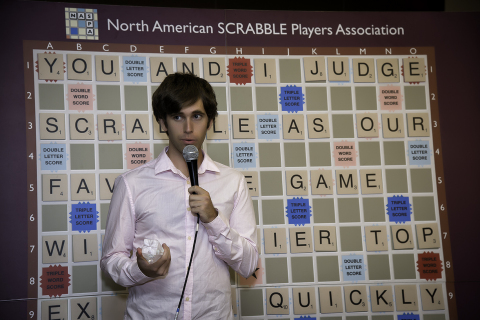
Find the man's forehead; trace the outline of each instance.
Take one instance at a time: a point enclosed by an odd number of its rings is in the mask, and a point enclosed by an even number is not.
[[[204,113],[206,112],[201,99],[198,99],[196,102],[187,106],[182,106],[179,111],[179,113],[192,113],[194,112],[199,113]]]

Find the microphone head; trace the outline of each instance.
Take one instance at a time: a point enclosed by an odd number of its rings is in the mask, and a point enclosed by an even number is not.
[[[183,150],[183,156],[186,162],[188,162],[199,159],[198,158],[199,152],[196,146],[192,145],[187,145]]]

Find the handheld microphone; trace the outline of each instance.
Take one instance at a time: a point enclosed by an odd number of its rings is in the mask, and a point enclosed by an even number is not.
[[[198,186],[198,174],[197,161],[199,153],[198,149],[193,145],[187,145],[183,150],[183,156],[187,164],[189,172],[191,184],[193,186]]]

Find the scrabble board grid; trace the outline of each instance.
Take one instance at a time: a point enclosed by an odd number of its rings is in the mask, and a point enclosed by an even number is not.
[[[266,260],[275,257],[287,258],[288,283],[267,283],[263,273],[263,283],[251,287],[247,284],[242,284],[236,275],[232,287],[237,299],[237,315],[250,312],[249,308],[242,305],[241,295],[260,288],[264,302],[263,309],[263,315],[241,316],[241,318],[252,319],[267,319],[278,317],[272,314],[267,314],[266,308],[267,302],[267,289],[275,287],[288,288],[291,308],[293,304],[293,289],[300,287],[314,287],[316,306],[317,312],[309,315],[317,318],[326,315],[320,312],[318,288],[339,285],[344,289],[352,285],[366,285],[367,291],[370,286],[385,282],[390,285],[394,285],[398,283],[415,284],[417,289],[417,295],[420,303],[420,284],[428,283],[424,280],[420,280],[418,271],[415,279],[401,280],[393,280],[394,269],[391,254],[395,251],[388,248],[390,280],[382,281],[361,280],[357,282],[348,281],[344,280],[341,269],[339,276],[341,280],[330,284],[318,281],[317,266],[317,257],[337,255],[339,268],[342,264],[342,254],[339,249],[335,252],[292,253],[287,249],[287,253],[277,254],[265,253],[265,242],[264,230],[282,227],[287,229],[287,241],[293,241],[289,238],[288,230],[296,226],[289,224],[286,216],[284,223],[263,225],[264,217],[261,213],[264,200],[283,200],[283,207],[287,207],[287,200],[293,197],[286,192],[287,182],[286,171],[303,170],[308,172],[307,182],[312,171],[321,168],[317,166],[312,166],[310,162],[310,142],[328,141],[332,152],[334,142],[340,142],[344,140],[355,143],[357,153],[359,142],[374,141],[386,141],[381,135],[371,140],[360,138],[356,135],[352,138],[337,138],[313,139],[306,134],[302,140],[284,139],[280,129],[280,138],[271,140],[259,139],[257,134],[253,139],[234,139],[232,116],[237,115],[252,114],[256,116],[265,114],[278,115],[281,124],[283,115],[290,114],[282,110],[279,103],[277,111],[266,112],[258,110],[256,102],[256,88],[265,87],[275,87],[278,94],[287,83],[280,83],[279,64],[281,60],[289,59],[300,60],[302,65],[301,72],[301,83],[294,83],[300,88],[312,87],[325,87],[328,96],[333,87],[352,86],[352,110],[332,110],[330,95],[327,99],[328,103],[328,111],[312,111],[303,105],[303,111],[299,112],[303,117],[304,122],[307,123],[307,116],[311,114],[327,114],[331,128],[333,120],[332,115],[343,114],[352,115],[352,119],[356,123],[354,115],[366,113],[355,109],[355,87],[375,87],[377,91],[382,84],[377,83],[371,84],[365,84],[353,83],[351,74],[349,83],[339,83],[328,81],[324,83],[306,82],[303,65],[303,60],[307,55],[294,55],[276,54],[264,55],[256,54],[240,55],[232,54],[233,49],[229,52],[228,48],[224,50],[227,54],[221,55],[225,60],[227,65],[229,60],[238,57],[244,57],[252,62],[256,59],[272,59],[276,62],[277,78],[275,84],[261,84],[255,83],[255,74],[252,78],[252,82],[245,85],[236,85],[228,82],[222,83],[212,83],[212,86],[225,88],[226,95],[227,109],[219,111],[219,115],[227,115],[229,120],[229,138],[225,140],[206,140],[205,149],[208,153],[208,147],[228,142],[228,158],[231,166],[235,166],[233,156],[235,143],[251,143],[255,144],[256,160],[256,167],[246,170],[239,169],[244,173],[257,172],[260,176],[262,172],[270,172],[281,171],[282,194],[267,196],[262,195],[253,197],[258,206],[258,216],[260,257],[264,269],[266,265]],[[29,243],[36,243],[39,250],[45,236],[61,234],[68,236],[68,262],[60,264],[68,267],[68,273],[72,276],[72,269],[77,266],[96,266],[97,286],[97,292],[89,293],[74,293],[72,284],[68,289],[68,294],[61,298],[67,297],[68,300],[79,297],[100,296],[110,296],[114,291],[102,291],[102,278],[100,274],[99,261],[83,262],[73,262],[72,258],[73,246],[73,236],[80,233],[73,231],[69,222],[66,232],[42,232],[42,205],[54,203],[42,201],[42,175],[54,173],[40,168],[39,154],[43,144],[51,142],[63,143],[61,141],[72,142],[66,145],[66,154],[71,155],[71,145],[83,143],[92,141],[76,140],[70,140],[70,132],[66,129],[64,140],[39,140],[40,132],[39,124],[41,114],[57,113],[57,110],[44,110],[37,108],[40,104],[39,86],[49,82],[38,79],[38,73],[33,73],[29,66],[25,70],[26,87],[31,89],[32,95],[27,95],[26,100],[27,104],[27,121],[32,118],[32,106],[35,111],[32,126],[36,132],[36,136],[31,142],[30,132],[27,127],[28,139],[27,146],[28,152],[32,146],[29,142],[35,146],[34,158],[36,159],[36,169],[29,165],[29,182],[36,191],[36,196],[29,195],[29,218],[32,222],[31,233],[29,231]],[[432,154],[432,163],[423,167],[432,169],[432,192],[420,193],[412,193],[410,184],[411,178],[411,170],[419,167],[408,164],[408,154],[405,155],[406,161],[405,165],[385,165],[385,156],[383,148],[384,144],[379,142],[381,158],[381,165],[367,166],[361,166],[357,157],[357,165],[349,166],[348,169],[362,170],[370,167],[382,170],[382,178],[384,189],[387,184],[385,173],[387,169],[405,169],[408,185],[408,192],[402,192],[402,196],[407,196],[412,200],[412,196],[433,195],[435,206],[435,222],[440,228],[441,234],[448,233],[448,223],[446,219],[445,204],[444,184],[437,184],[437,178],[443,176],[443,168],[440,154]],[[353,195],[339,195],[335,193],[329,197],[335,201],[335,222],[326,225],[337,228],[337,242],[339,238],[339,227],[360,226],[363,243],[365,236],[365,227],[373,225],[387,226],[387,231],[391,242],[392,235],[389,227],[396,224],[388,221],[388,217],[382,222],[375,224],[363,220],[364,215],[362,203],[363,199],[375,196],[384,198],[385,204],[388,197],[393,195],[385,191],[380,195],[367,196]],[[205,73],[201,61],[209,55],[205,53],[199,54],[183,54],[173,49],[171,53],[153,54],[148,51],[131,53],[126,50],[113,53],[107,52],[93,51],[83,51],[82,54],[91,55],[92,59],[91,63],[95,65],[95,56],[119,56],[120,66],[122,62],[122,57],[129,57],[133,56],[146,57],[147,65],[152,73],[149,58],[153,56],[162,56],[172,57],[174,62],[180,58],[199,58],[199,73],[200,77]],[[100,204],[107,204],[108,200],[100,199],[99,175],[105,173],[120,173],[126,171],[127,163],[126,159],[122,160],[123,169],[100,169],[99,146],[110,143],[98,140],[98,130],[93,141],[95,162],[94,170],[75,170],[69,171],[67,162],[67,172],[69,176],[67,189],[71,189],[71,174],[95,173],[96,196],[92,202],[97,203],[97,211],[100,211]],[[148,98],[148,109],[144,111],[125,111],[125,86],[138,85],[131,82],[124,81],[122,75],[119,81],[114,83],[120,87],[121,106],[120,110],[109,111],[96,109],[96,100],[93,109],[86,112],[94,115],[95,122],[98,126],[98,116],[111,112],[115,114],[121,114],[122,124],[125,125],[125,115],[140,114],[151,115],[151,96],[153,87],[159,84],[151,82],[150,73],[148,73],[147,82],[138,84],[147,86]],[[439,131],[434,129],[438,123],[438,107],[435,100],[426,98],[426,109],[421,112],[428,112],[432,130],[430,135],[420,139],[429,141],[432,152],[438,149],[441,154],[441,148],[440,144]],[[292,282],[292,261],[293,257],[311,257],[314,281],[300,282]],[[252,110],[244,111],[231,111],[230,89],[235,87],[252,88]],[[258,155],[260,150],[259,143],[278,143],[280,148],[281,162],[279,167],[263,167],[259,166],[260,159]],[[341,222],[338,210],[338,199],[358,197],[359,204],[360,222]],[[432,48],[419,48],[416,57],[425,58],[426,68],[431,68],[425,83],[426,97],[434,97],[436,93],[435,75],[432,74],[434,67],[434,56]],[[445,311],[430,312],[420,310],[416,313],[431,315],[440,312],[446,312],[447,319],[450,308],[454,308],[454,299],[447,299],[447,292],[452,292],[453,271],[443,263],[442,277],[435,282],[442,283],[443,297],[449,303],[445,307]],[[305,148],[305,166],[286,166],[285,159],[285,145],[293,142],[304,142]],[[413,253],[416,262],[419,253],[426,251],[432,251],[439,253],[440,261],[451,261],[449,240],[442,237],[442,243],[439,249],[430,250],[418,249],[416,245],[409,253]],[[29,42],[25,46],[25,59],[32,64],[38,60],[38,55],[46,52],[37,43]],[[42,274],[42,269],[50,265],[42,262],[42,251],[36,251],[32,248],[32,253],[38,253],[35,259],[31,259],[30,269],[34,278]],[[94,75],[91,81],[84,81],[68,80],[65,72],[64,79],[50,84],[64,84],[64,90],[66,94],[68,84],[75,84],[79,82],[92,84],[93,94],[97,97],[96,86],[107,84],[96,80]],[[150,133],[147,139],[152,155],[155,151],[155,145],[168,143],[166,139],[153,139],[153,132],[154,125],[150,116]],[[31,296],[40,298],[34,308],[41,312],[42,306],[42,300],[49,299],[48,295],[43,295],[40,287],[34,286]],[[126,140],[126,128],[122,128],[122,142],[114,141],[113,144],[121,144],[123,156],[126,152],[126,144],[137,141],[146,142],[141,140]],[[69,115],[79,113],[69,109],[66,101],[63,110],[58,113],[65,113],[65,128],[68,128]],[[376,314],[369,307],[367,313],[363,312],[343,313],[331,315],[358,316],[367,314],[372,316]],[[402,110],[393,112],[397,114],[401,114],[405,122],[404,128],[407,128],[406,114],[413,111],[405,109],[405,99],[403,99]],[[47,50],[64,56],[63,62],[67,62],[67,54],[77,53],[67,49],[57,50]],[[100,227],[100,220],[97,229],[88,234],[95,234],[97,243],[101,243],[103,231]],[[396,58],[401,62],[403,58],[411,56],[406,49],[402,52],[387,57]],[[320,196],[311,194],[311,186],[309,186],[307,195],[301,196],[310,200],[309,203],[312,207],[312,200],[321,198]],[[71,200],[71,190],[68,194],[68,200],[60,202],[67,205],[69,213],[71,210],[71,205],[79,201]],[[323,224],[313,222],[313,211],[310,223],[304,224],[312,230],[315,226]],[[292,319],[299,318],[300,314],[294,314],[291,309],[289,313],[283,317]],[[352,53],[348,54],[350,69],[352,64],[352,59],[360,57],[354,53],[352,48]],[[394,141],[413,141],[417,138],[406,137],[402,139],[390,139]],[[385,56],[373,55],[366,55],[361,58],[385,58]],[[402,88],[416,85],[405,83],[402,78],[400,83]],[[361,253],[365,257],[372,255],[367,252],[364,244]],[[325,169],[338,170],[338,166],[332,165],[328,167],[321,167]],[[403,312],[395,311],[387,313],[397,316]],[[380,111],[378,106],[376,112],[379,116],[387,111]],[[259,176],[259,189],[261,195],[262,187],[262,182]],[[335,55],[331,53],[323,55],[327,58]],[[71,305],[71,303],[68,307],[70,317]],[[413,218],[410,225],[415,226]],[[71,276],[70,284],[74,280]],[[380,116],[377,122],[381,122]],[[98,255],[101,256],[101,248]],[[73,160],[70,155],[69,161]],[[254,70],[254,74],[259,70]],[[415,229],[412,234],[416,234]],[[195,49],[202,50],[200,47]],[[307,124],[304,129],[307,130]],[[38,216],[36,213],[38,208]]]

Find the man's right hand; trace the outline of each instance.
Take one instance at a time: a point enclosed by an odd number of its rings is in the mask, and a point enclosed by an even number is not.
[[[136,251],[137,259],[137,263],[142,273],[149,277],[154,278],[161,276],[166,276],[168,272],[171,260],[170,249],[165,243],[162,246],[164,250],[164,254],[160,259],[150,265],[147,260],[143,257],[141,248],[137,248],[137,253]]]

